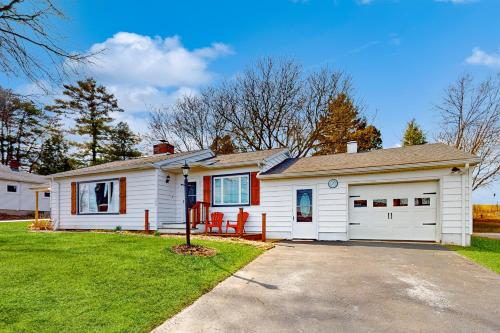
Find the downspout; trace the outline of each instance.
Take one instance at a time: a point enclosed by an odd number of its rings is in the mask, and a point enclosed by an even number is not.
[[[467,206],[466,203],[466,186],[465,188],[466,181],[469,182],[469,163],[466,163],[465,166],[465,173],[464,171],[465,177],[462,173],[461,179],[462,195],[462,238],[461,246],[466,246],[466,224],[467,226],[466,211]]]
[[[52,207],[53,199],[52,190],[56,184],[57,184],[57,213],[56,222],[54,226],[54,229],[57,230],[59,229],[60,223],[60,215],[61,217],[60,210],[60,184],[55,182],[54,177],[51,177],[51,185],[50,183],[51,191],[51,209]]]

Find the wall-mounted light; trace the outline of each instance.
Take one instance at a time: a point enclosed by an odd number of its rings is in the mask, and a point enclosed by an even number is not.
[[[165,180],[166,184],[169,184],[171,176],[170,178],[170,175],[167,174],[166,178],[166,182]]]

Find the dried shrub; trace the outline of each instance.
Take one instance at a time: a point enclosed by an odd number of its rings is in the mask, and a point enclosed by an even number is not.
[[[51,220],[45,219],[40,219],[42,220],[38,220],[38,222],[34,221],[33,223],[29,225],[29,229],[32,230],[53,230],[53,225]]]

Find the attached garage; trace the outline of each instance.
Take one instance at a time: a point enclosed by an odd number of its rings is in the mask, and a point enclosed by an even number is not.
[[[472,229],[472,207],[471,202],[473,169],[480,160],[474,156],[444,144],[438,143],[414,146],[386,149],[357,153],[356,147],[347,148],[348,153],[288,159],[270,170],[259,175],[262,181],[261,205],[262,211],[267,213],[268,225],[278,237],[294,239],[312,239],[338,241],[353,240],[376,240],[427,241],[466,245],[470,244]]]
[[[438,181],[430,182],[416,182],[369,185],[355,185],[349,187],[349,239],[407,240],[424,241],[435,241],[439,239],[437,232],[438,214],[437,215]]]

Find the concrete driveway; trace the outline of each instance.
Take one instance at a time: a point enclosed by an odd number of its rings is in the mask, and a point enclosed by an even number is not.
[[[437,332],[500,332],[500,275],[479,266],[437,245],[370,242],[329,243],[325,242],[283,242],[264,254],[158,328],[154,332]]]

